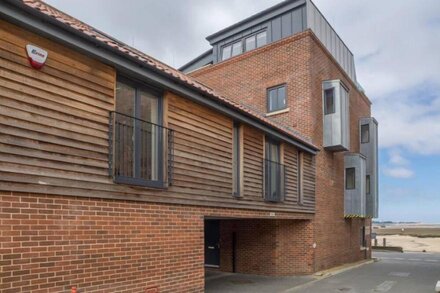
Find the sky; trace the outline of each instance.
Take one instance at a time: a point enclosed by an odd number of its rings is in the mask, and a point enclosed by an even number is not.
[[[431,223],[440,223],[440,0],[314,0],[314,2],[354,54],[358,80],[373,103],[372,113],[379,122],[380,215],[379,220],[406,221],[417,221]],[[280,2],[280,0],[118,0],[46,0],[49,4],[174,67],[179,67],[210,48],[205,37],[242,19]]]

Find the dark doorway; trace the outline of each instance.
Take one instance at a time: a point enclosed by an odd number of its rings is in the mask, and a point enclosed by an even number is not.
[[[205,239],[205,266],[213,266],[218,267],[220,264],[220,248],[219,244],[220,238],[220,220],[205,220],[205,227],[204,231]]]

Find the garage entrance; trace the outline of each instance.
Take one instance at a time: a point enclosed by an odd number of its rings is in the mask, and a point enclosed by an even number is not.
[[[311,221],[307,220],[261,219],[253,219],[205,218],[204,223],[204,245],[205,267],[214,268],[218,271],[232,273],[282,276],[308,273],[312,271],[313,254]]]

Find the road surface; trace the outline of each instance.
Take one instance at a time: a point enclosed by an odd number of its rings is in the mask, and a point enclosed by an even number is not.
[[[437,281],[440,280],[440,254],[422,253],[375,252],[373,256],[379,259],[379,261],[318,281],[313,282],[290,292],[315,293],[325,292],[330,293],[422,293],[433,293]]]

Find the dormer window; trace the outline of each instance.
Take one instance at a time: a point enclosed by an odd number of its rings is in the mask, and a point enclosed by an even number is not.
[[[239,55],[243,53],[257,48],[263,46],[267,44],[267,31],[260,31],[259,33],[255,33],[251,35],[234,42],[226,45],[221,48],[221,60],[223,61],[235,56]]]

